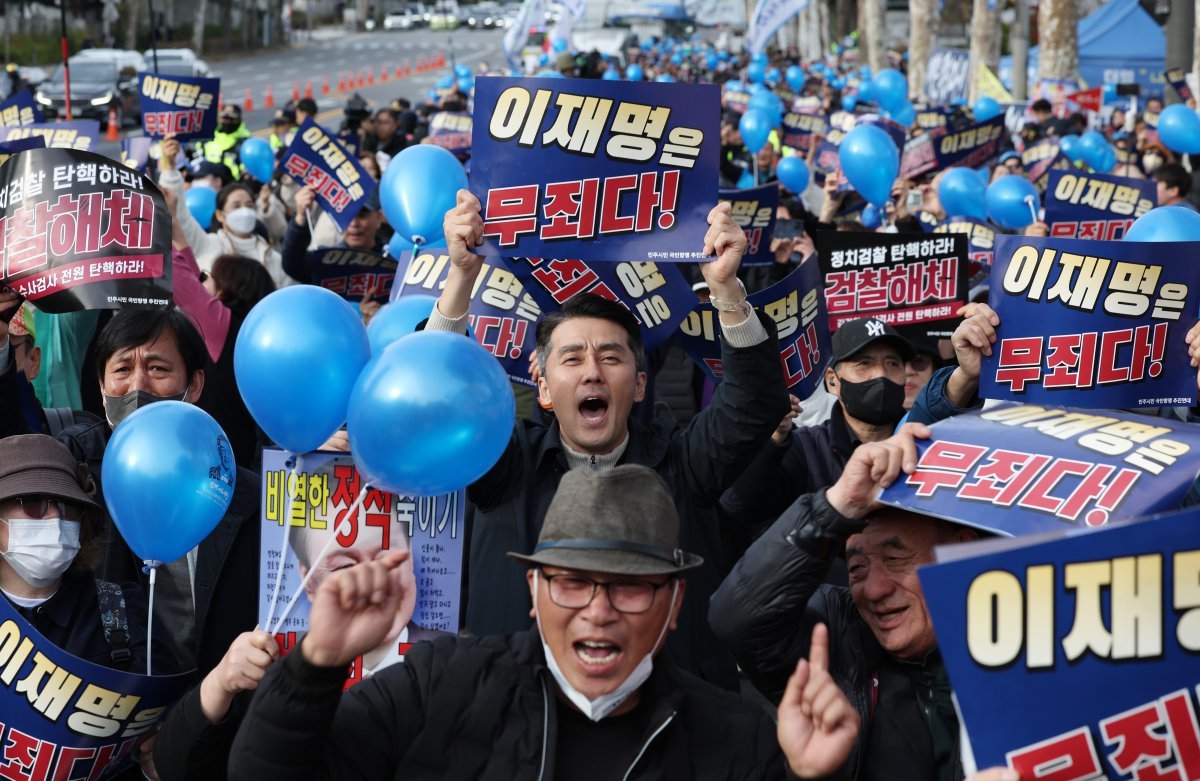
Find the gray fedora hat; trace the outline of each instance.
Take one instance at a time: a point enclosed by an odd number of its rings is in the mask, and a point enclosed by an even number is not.
[[[614,574],[643,575],[677,574],[697,568],[703,563],[702,557],[678,549],[679,521],[672,496],[665,482],[655,471],[642,465],[619,465],[608,472],[597,472],[584,468],[572,470],[564,475],[551,502],[535,549],[531,555],[508,552],[510,558],[536,565],[544,565]]]

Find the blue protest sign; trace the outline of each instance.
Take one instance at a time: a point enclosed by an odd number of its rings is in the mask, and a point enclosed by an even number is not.
[[[180,141],[203,140],[213,138],[217,125],[220,79],[182,76],[171,76],[143,73],[138,76],[143,129],[146,136],[156,139],[173,136]]]
[[[1037,541],[959,545],[938,548],[939,563],[920,568],[919,577],[965,730],[975,767],[1010,766],[1024,779],[1092,780],[1200,779],[1200,736],[1196,715],[1197,608],[1200,604],[1200,552],[1195,541],[1200,515],[1195,509],[1089,532],[1060,534]]]
[[[473,289],[469,309],[470,332],[480,344],[499,360],[511,380],[527,385],[533,385],[529,376],[529,360],[536,347],[536,324],[542,309],[511,269],[499,264],[484,263]],[[389,300],[394,301],[406,295],[439,295],[444,286],[450,266],[449,256],[444,249],[424,249],[414,259],[411,251],[401,252],[397,259],[396,276],[402,282],[393,285]]]
[[[1026,176],[1035,186],[1039,192],[1044,193],[1048,187],[1049,173],[1052,169],[1066,170],[1073,168],[1071,162],[1061,151],[1059,144],[1054,139],[1046,139],[1027,147],[1021,153],[1022,162],[1026,172]]]
[[[555,311],[573,296],[583,292],[593,293],[618,302],[631,311],[641,327],[646,350],[653,349],[668,339],[682,320],[696,305],[697,299],[683,273],[671,264],[658,264],[647,261],[628,261],[617,263],[590,262],[576,259],[520,258],[507,259],[509,266],[528,291],[545,311]]]
[[[28,89],[24,89],[11,96],[0,105],[0,126],[29,125],[44,122],[44,118],[38,107],[32,94]]]
[[[814,261],[800,264],[786,279],[748,296],[749,303],[756,309],[768,314],[777,324],[782,369],[789,392],[801,398],[809,397],[820,382],[830,353],[830,343],[820,269]],[[681,324],[674,337],[694,361],[715,381],[719,382],[723,375],[718,314],[710,304],[700,304]]]
[[[739,190],[720,190],[719,194],[720,202],[731,202],[733,221],[743,229],[747,237],[747,248],[741,263],[743,267],[762,265],[769,265],[775,261],[770,247],[774,234],[779,198],[779,186],[773,182],[764,186]]]
[[[933,227],[933,232],[938,234],[957,233],[966,235],[968,240],[968,286],[972,289],[983,283],[990,273],[990,268],[993,261],[997,228],[988,222],[970,217],[952,217]]]
[[[742,82],[726,82],[722,89],[722,95],[721,99],[723,108],[742,114],[746,112],[751,95]]]
[[[361,206],[377,187],[377,183],[366,171],[351,152],[309,116],[297,131],[294,140],[285,151],[279,165],[300,184],[313,187],[321,204],[344,232],[359,211]]]
[[[137,764],[137,746],[146,738],[171,705],[193,685],[192,674],[150,677],[102,667],[67,654],[37,632],[6,598],[0,598],[0,661],[5,685],[0,688],[0,746],[4,746],[0,776],[17,779],[107,778]],[[100,620],[94,612],[90,620]]]
[[[828,117],[815,113],[804,113],[793,111],[784,115],[782,124],[783,128],[782,144],[806,154],[812,146],[813,135],[824,136],[830,129]]]
[[[431,142],[452,152],[460,161],[465,161],[471,157],[471,145],[473,121],[471,114],[463,112],[452,112],[442,111],[434,113],[430,118],[428,138]]]
[[[957,310],[967,303],[969,281],[966,236],[950,234],[937,236],[921,233],[899,234],[820,231],[817,237],[817,247],[825,282],[825,298],[829,314],[829,331],[836,331],[844,322],[865,317],[872,317],[893,326],[903,334],[920,339],[950,337],[957,325]]]
[[[46,147],[46,138],[43,136],[33,136],[29,138],[3,142],[0,142],[0,161],[7,160],[8,156],[16,154],[20,152],[32,149],[40,149]]]
[[[708,214],[717,201],[720,97],[716,85],[614,82],[598,80],[483,77],[476,80],[471,187],[483,206],[484,244],[477,250],[492,256],[572,257],[587,260],[700,261]]]
[[[360,302],[369,291],[374,300],[384,300],[390,295],[397,265],[395,260],[376,252],[343,247],[324,249],[315,254],[311,266],[313,283],[337,293],[348,301]]]
[[[931,440],[917,440],[918,460],[916,471],[885,489],[878,499],[883,503],[968,525],[1003,536],[1020,536],[1080,526],[1093,527],[1177,508],[1192,484],[1200,466],[1200,427],[1178,421],[1112,411],[1097,415],[1094,411],[1004,402],[992,408],[948,418],[933,425]]]
[[[957,129],[949,127],[943,135],[931,134],[937,169],[942,170],[956,166],[977,167],[981,166],[999,154],[999,146],[1005,130],[1003,114],[986,121]]]
[[[818,143],[816,153],[812,160],[812,167],[815,172],[825,176],[833,174],[840,170],[839,155],[840,144],[847,131],[832,125],[828,131]]]
[[[1187,83],[1184,69],[1176,67],[1168,69],[1164,73],[1164,80],[1168,82],[1177,93],[1182,101],[1188,101],[1193,99],[1193,95],[1190,87]]]
[[[923,90],[924,95],[930,105],[947,105],[956,99],[965,101],[968,97],[970,85],[970,54],[968,50],[944,48],[935,48],[928,59]]]
[[[72,149],[87,151],[93,149],[98,142],[100,133],[98,120],[78,120],[69,122],[36,123],[31,125],[12,126],[0,129],[1,143],[11,143],[37,137],[45,138],[45,147]]]
[[[988,302],[1001,318],[992,352],[981,361],[980,397],[1107,409],[1187,405],[1196,404],[1197,380],[1188,355],[1185,335],[1196,322],[1200,295],[1200,267],[1192,260],[1197,243],[1097,242],[1084,240],[1002,236],[998,239]]]
[[[917,126],[924,130],[931,130],[939,128],[943,128],[947,126],[950,118],[954,112],[953,108],[944,106],[937,106],[920,110],[916,112],[916,122]]]
[[[1157,205],[1157,190],[1154,180],[1141,180],[1096,173],[1087,173],[1071,170],[1049,170],[1044,200],[1045,206],[1044,220],[1050,227],[1052,237],[1111,241],[1121,239],[1134,220]]]
[[[121,142],[120,157],[121,163],[140,172],[145,172],[149,164],[150,158],[150,149],[154,141],[145,136],[123,138]]]

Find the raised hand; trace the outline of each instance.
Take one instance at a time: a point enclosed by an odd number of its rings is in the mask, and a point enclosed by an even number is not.
[[[876,496],[879,490],[890,486],[901,473],[911,474],[915,471],[918,458],[915,439],[928,439],[932,432],[927,426],[917,423],[906,423],[893,437],[880,442],[860,444],[855,450],[837,482],[827,490],[826,497],[832,507],[847,518],[860,519],[878,506]]]
[[[317,666],[338,667],[347,665],[355,658],[378,647],[393,626],[399,604],[403,596],[399,567],[409,556],[409,551],[393,551],[378,559],[334,572],[323,581],[316,595],[309,617],[309,629],[299,648],[305,660]]]
[[[816,778],[832,774],[844,764],[852,749],[860,728],[860,717],[828,672],[829,648],[828,631],[824,624],[818,624],[813,630],[808,659],[801,659],[789,681],[778,709],[777,737],[792,772],[801,778]]]
[[[278,647],[273,637],[265,631],[257,630],[238,635],[218,665],[202,681],[200,695],[202,712],[210,722],[217,723],[224,719],[237,692],[256,689],[269,667],[279,656]]]

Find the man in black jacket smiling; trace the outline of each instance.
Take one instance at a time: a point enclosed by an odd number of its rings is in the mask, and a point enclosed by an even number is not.
[[[359,779],[633,779],[782,779],[788,770],[806,779],[824,776],[839,768],[854,741],[859,719],[830,676],[819,653],[828,643],[823,628],[813,634],[814,657],[792,676],[776,728],[763,711],[680,670],[658,654],[679,613],[687,585],[682,576],[700,566],[701,558],[678,548],[679,523],[667,485],[652,469],[626,464],[603,473],[577,469],[563,477],[533,552],[509,555],[524,564],[537,630],[504,637],[443,638],[415,646],[403,661],[341,693],[347,663],[386,635],[404,591],[398,571],[404,552],[335,572],[319,588],[306,637],[261,683],[232,748],[230,779],[352,778]]]

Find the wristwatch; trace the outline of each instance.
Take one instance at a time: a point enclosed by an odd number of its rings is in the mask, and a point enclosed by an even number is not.
[[[709,302],[716,310],[727,312],[735,312],[744,311],[743,306],[746,302],[747,291],[743,282],[739,278],[737,281],[743,297],[738,299],[728,300],[723,299],[710,295]]]

